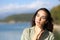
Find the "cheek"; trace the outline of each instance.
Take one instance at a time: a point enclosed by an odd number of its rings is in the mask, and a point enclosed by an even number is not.
[[[38,19],[39,18],[35,18],[35,25],[37,23]]]
[[[36,16],[35,21],[38,21],[40,19],[37,17]]]

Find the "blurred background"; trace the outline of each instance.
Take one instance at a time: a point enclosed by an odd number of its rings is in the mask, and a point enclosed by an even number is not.
[[[53,25],[54,23],[54,31],[55,37],[56,39],[54,40],[60,40],[60,0],[0,0],[0,40],[20,40],[22,32],[23,32],[24,28],[31,27],[31,21],[32,17],[36,11],[38,9],[43,7],[48,9],[51,13],[52,16],[54,20]]]

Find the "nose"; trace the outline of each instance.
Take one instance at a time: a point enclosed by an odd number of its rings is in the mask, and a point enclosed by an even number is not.
[[[39,21],[41,21],[41,18],[39,16]]]

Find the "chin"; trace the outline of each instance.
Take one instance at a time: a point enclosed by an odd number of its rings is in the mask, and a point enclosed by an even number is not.
[[[38,26],[40,26],[40,24],[35,24]]]

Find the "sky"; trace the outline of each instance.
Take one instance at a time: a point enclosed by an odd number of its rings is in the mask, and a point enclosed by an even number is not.
[[[0,16],[2,16],[2,17],[7,15],[19,13],[28,12],[34,12],[38,9],[43,7],[49,9],[49,10],[55,6],[60,5],[60,0],[0,0]]]

